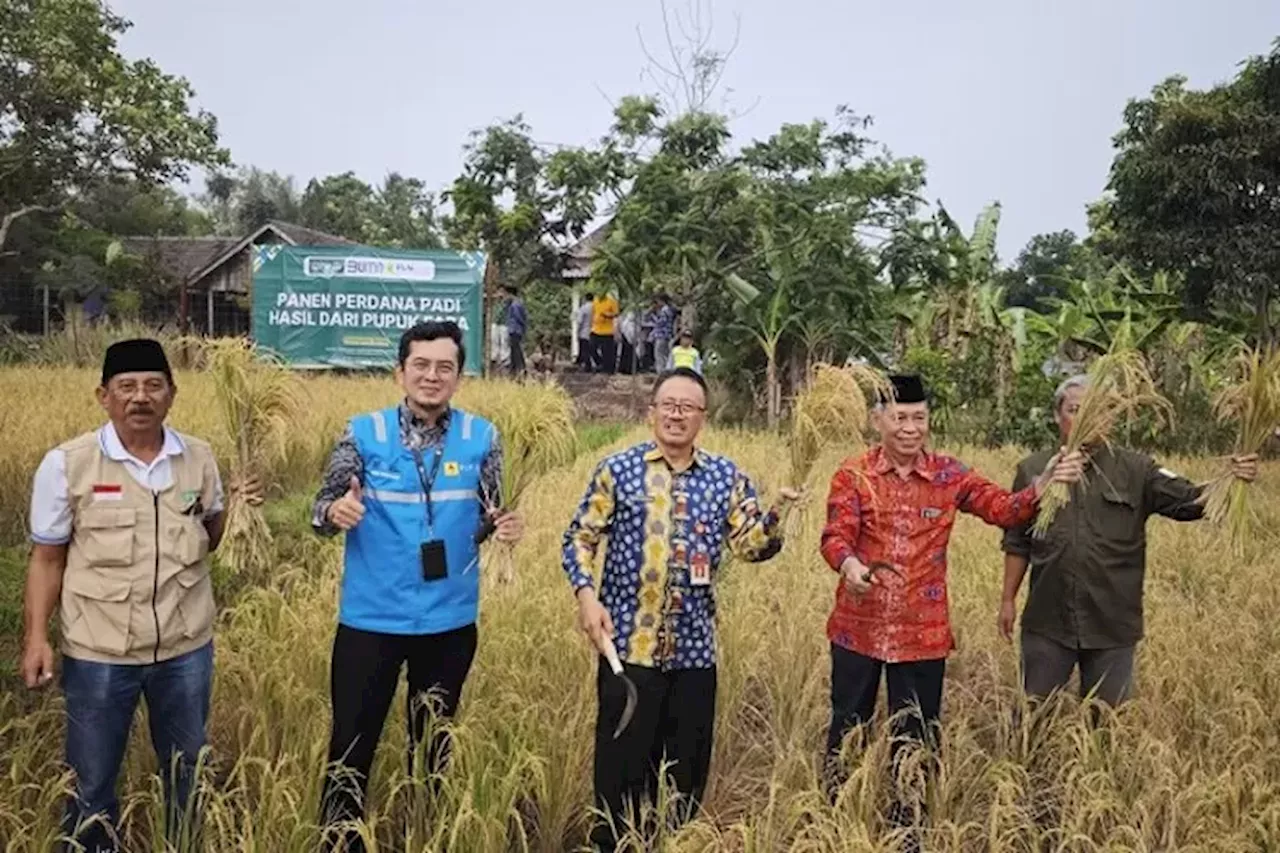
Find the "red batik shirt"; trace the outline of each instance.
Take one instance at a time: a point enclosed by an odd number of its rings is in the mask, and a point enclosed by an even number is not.
[[[859,459],[847,459],[833,476],[828,501],[828,519],[821,538],[821,554],[837,573],[847,557],[854,556],[869,568],[875,561],[891,564],[902,577],[886,572],[877,572],[880,583],[861,595],[853,595],[841,578],[827,628],[828,639],[836,645],[885,662],[904,662],[945,658],[955,645],[950,626],[947,587],[947,549],[957,510],[978,516],[988,523],[1005,528],[1025,524],[1035,516],[1037,505],[1034,485],[1014,494],[978,475],[954,458],[922,451],[909,475],[903,478],[877,446]]]

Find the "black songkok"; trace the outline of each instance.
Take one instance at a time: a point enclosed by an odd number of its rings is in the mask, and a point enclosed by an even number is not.
[[[894,391],[894,402],[906,404],[928,402],[930,398],[920,375],[891,375],[889,379]]]
[[[121,373],[136,372],[162,372],[172,383],[172,375],[169,363],[161,344],[153,339],[131,339],[112,344],[107,350],[104,358],[101,383],[104,388],[112,377]]]

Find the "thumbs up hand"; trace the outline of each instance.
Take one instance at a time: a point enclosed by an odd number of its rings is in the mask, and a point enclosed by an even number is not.
[[[365,509],[362,502],[362,489],[359,479],[352,475],[348,491],[330,505],[328,513],[329,521],[343,531],[348,531],[354,528],[362,519],[365,513]]]

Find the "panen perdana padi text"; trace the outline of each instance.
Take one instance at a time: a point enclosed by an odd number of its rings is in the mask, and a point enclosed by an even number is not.
[[[305,326],[406,329],[419,322],[431,320],[454,320],[464,330],[470,328],[464,310],[465,299],[459,297],[431,295],[395,295],[356,293],[303,293],[283,292],[277,295],[277,308],[268,312],[268,324],[276,326]]]

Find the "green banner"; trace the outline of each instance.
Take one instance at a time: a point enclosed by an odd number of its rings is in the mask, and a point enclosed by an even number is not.
[[[483,347],[483,279],[485,259],[482,253],[377,249],[369,247],[311,247],[268,245],[255,247],[252,299],[252,335],[260,346],[273,351],[294,366],[306,368],[361,368],[394,366],[401,332],[417,323],[430,320],[452,320],[461,326],[468,355],[465,373],[478,375],[485,355]]]

